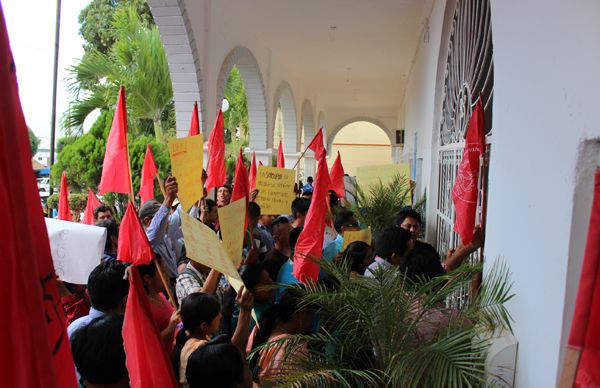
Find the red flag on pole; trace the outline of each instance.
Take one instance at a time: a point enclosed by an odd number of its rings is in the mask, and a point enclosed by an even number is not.
[[[147,145],[146,151],[141,173],[141,179],[140,190],[139,192],[142,204],[154,198],[154,179],[158,171],[154,160],[153,155],[151,148],[149,144]]]
[[[341,161],[341,157],[339,151],[337,157],[331,169],[330,174],[330,179],[331,183],[330,184],[329,189],[334,191],[339,198],[346,198],[345,192],[344,177],[345,173]]]
[[[308,146],[307,148],[312,150],[314,152],[316,160],[320,160],[322,154],[326,154],[326,152],[323,141],[323,136],[322,129],[321,127]]]
[[[255,153],[253,150],[252,158],[249,175],[249,186],[250,190],[256,188],[256,183],[257,169]]]
[[[194,136],[200,134],[200,130],[198,113],[198,109],[197,102],[194,102],[191,121],[188,133],[188,137],[190,136]]]
[[[478,182],[480,163],[480,157],[485,153],[485,126],[483,105],[481,99],[478,99],[468,124],[465,142],[465,146],[452,193],[453,202],[456,210],[456,216],[454,225],[454,229],[460,236],[462,243],[465,245],[472,243],[473,232],[475,225],[475,220],[478,192]]]
[[[328,190],[330,183],[328,169],[324,153],[322,153],[320,158],[318,164],[312,200],[308,211],[303,229],[297,241],[294,254],[293,275],[301,282],[305,282],[310,279],[316,282],[318,278],[320,267],[317,261],[321,258],[322,254],[326,218],[327,212]]]
[[[283,150],[282,141],[280,140],[278,148],[277,164],[276,165],[277,168],[285,168],[285,163],[284,154]]]
[[[3,237],[2,252],[2,270],[0,274],[0,293],[3,297],[3,316],[0,322],[0,374],[3,387],[26,387],[73,388],[77,386],[75,371],[66,330],[65,320],[57,290],[55,273],[37,185],[31,165],[31,151],[27,128],[19,100],[15,66],[9,44],[3,12],[0,5],[0,84],[3,88],[0,97],[0,201],[5,204],[19,203],[18,207],[7,205],[0,230]]]
[[[208,145],[209,159],[207,169],[207,174],[208,176],[205,185],[206,190],[224,185],[226,181],[225,154],[224,131],[224,124],[222,111],[219,109],[213,128],[209,136]]]
[[[61,177],[60,194],[59,198],[58,211],[58,219],[66,221],[72,221],[72,216],[71,211],[69,205],[68,196],[69,192],[66,180],[66,173],[67,172],[63,171]]]
[[[126,357],[126,366],[129,373],[130,384],[131,388],[142,388],[177,387],[175,376],[171,364],[170,359],[162,342],[158,328],[153,317],[150,304],[142,283],[138,270],[134,267],[129,270],[130,287],[126,306],[122,332]]]
[[[83,218],[81,222],[88,225],[95,225],[94,219],[94,215],[93,214],[95,209],[102,204],[98,199],[91,189],[88,189],[88,198]]]
[[[133,191],[131,185],[131,181],[129,161],[127,135],[128,131],[125,98],[125,91],[123,86],[121,86],[111,129],[107,140],[101,179],[98,189],[98,194],[102,195],[108,192],[121,193],[132,195]]]
[[[231,202],[234,202],[239,199],[245,197],[246,209],[248,209],[249,197],[249,185],[248,174],[244,162],[243,157],[242,148],[240,148],[239,155],[237,161],[234,179],[233,194],[232,192]],[[245,224],[245,229],[247,229],[249,221],[247,213],[246,215]]]
[[[588,230],[587,241],[581,273],[575,309],[568,343],[568,347],[580,353],[578,366],[576,366],[576,374],[574,387],[595,387],[600,386],[600,336],[597,331],[600,326],[600,167],[595,173],[594,196]]]
[[[136,265],[148,265],[154,256],[154,254],[145,232],[139,219],[134,206],[130,200],[124,216],[121,222],[119,229],[117,259],[121,261],[132,263]]]

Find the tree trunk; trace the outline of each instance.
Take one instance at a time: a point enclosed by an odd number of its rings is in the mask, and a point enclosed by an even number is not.
[[[164,139],[160,117],[156,118],[156,116],[153,120],[154,131],[155,133],[155,137],[160,143],[164,142]]]

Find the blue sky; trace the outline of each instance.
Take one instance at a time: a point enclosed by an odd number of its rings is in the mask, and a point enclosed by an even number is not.
[[[50,148],[50,129],[52,98],[54,36],[55,32],[56,0],[0,0],[6,20],[11,47],[17,70],[17,75],[21,102],[28,126],[42,139],[41,148]],[[79,13],[91,0],[62,0],[60,41],[57,104],[57,138],[60,137],[58,121],[68,106],[68,97],[65,80],[67,74],[66,68],[83,55],[82,40],[78,32],[79,28],[78,19]]]

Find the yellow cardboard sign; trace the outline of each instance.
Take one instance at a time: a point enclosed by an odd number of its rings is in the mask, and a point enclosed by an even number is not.
[[[186,253],[189,258],[216,270],[224,274],[230,278],[236,279],[241,282],[241,278],[227,252],[215,232],[207,226],[185,213],[181,212],[182,228],[186,246]]]
[[[246,208],[245,197],[238,200],[218,209],[219,222],[222,239],[222,243],[226,252],[234,265],[237,266],[242,262],[242,254],[244,235],[245,231],[244,228],[246,212]]]
[[[183,206],[186,211],[196,202],[203,197],[203,184],[202,180],[203,160],[203,140],[202,135],[197,135],[189,137],[169,140],[169,150],[171,161],[172,174],[177,178],[179,188],[178,197]]]
[[[345,251],[349,244],[357,241],[361,241],[366,243],[372,246],[372,232],[370,227],[366,228],[368,229],[363,229],[359,231],[345,231],[343,234],[344,241],[342,251]]]
[[[229,283],[237,293],[240,288],[244,284],[237,270],[229,256],[225,248],[214,231],[204,224],[181,211],[182,228],[186,244],[186,253],[189,258],[195,261],[218,271],[226,276]],[[253,309],[252,314],[253,319],[258,322],[256,313]]]
[[[273,167],[258,166],[256,188],[260,191],[255,201],[261,206],[261,213],[267,215],[289,214],[291,211],[291,203],[296,197],[294,192],[295,176],[295,171],[290,169],[285,169]]]
[[[384,185],[388,184],[392,181],[393,177],[399,174],[406,177],[409,182],[411,178],[410,171],[410,165],[407,163],[403,163],[399,164],[393,164],[370,166],[357,167],[357,174],[358,184],[365,194],[369,194],[372,187],[380,182]],[[411,201],[410,195],[407,200]]]

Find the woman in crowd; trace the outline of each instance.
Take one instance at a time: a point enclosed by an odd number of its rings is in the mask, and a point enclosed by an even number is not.
[[[374,253],[373,255],[373,250],[369,244],[361,241],[357,241],[349,244],[344,252],[342,256],[349,266],[350,274],[351,278],[356,278],[364,276],[366,270],[373,261]]]

